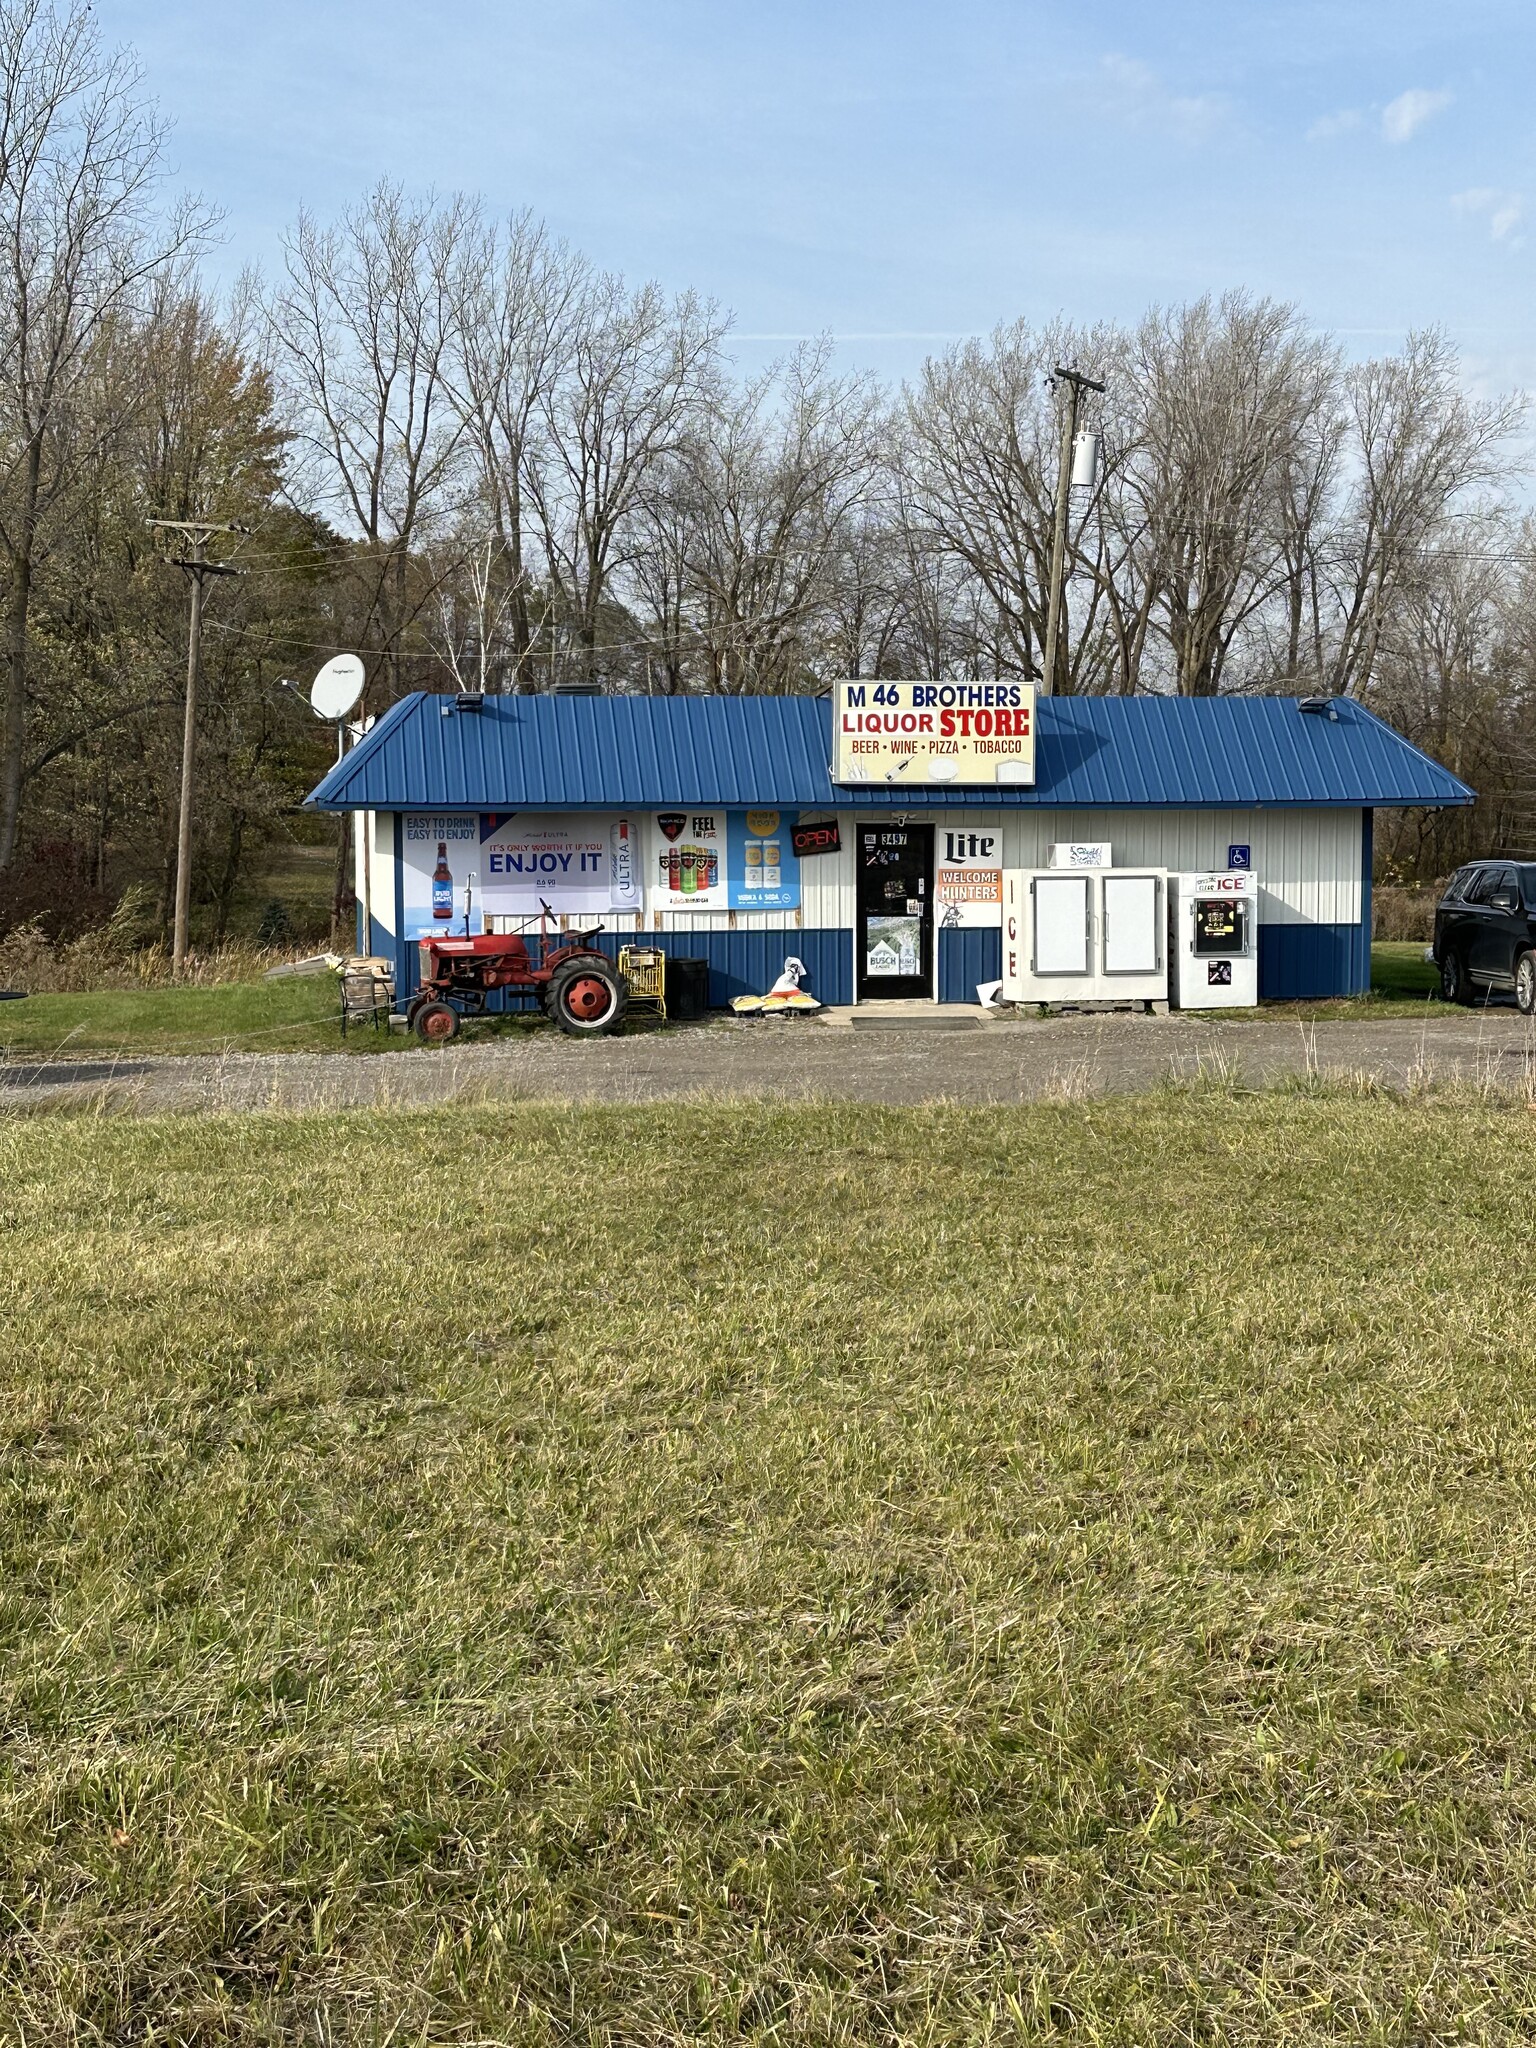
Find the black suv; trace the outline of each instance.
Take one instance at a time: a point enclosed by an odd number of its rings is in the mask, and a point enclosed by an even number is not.
[[[1536,864],[1483,859],[1463,867],[1452,877],[1436,910],[1433,953],[1440,972],[1441,993],[1450,1002],[1471,1003],[1485,991],[1513,991],[1518,1008],[1527,1015],[1536,1012]]]

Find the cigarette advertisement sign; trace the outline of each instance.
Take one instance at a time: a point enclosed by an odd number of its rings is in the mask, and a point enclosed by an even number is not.
[[[939,828],[934,892],[941,926],[948,928],[998,927],[1002,912],[1002,835],[995,831]]]
[[[1022,682],[842,682],[837,684],[832,779],[839,784],[881,783],[914,786],[953,784],[1020,786],[1035,783],[1035,687]]]

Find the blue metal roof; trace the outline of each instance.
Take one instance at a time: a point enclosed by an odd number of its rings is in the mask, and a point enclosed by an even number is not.
[[[461,711],[452,696],[415,694],[398,702],[312,792],[308,803],[322,809],[608,810],[693,805],[828,809],[1049,806],[1054,808],[1458,805],[1474,800],[1468,786],[1359,704],[1337,699],[1336,717],[1303,713],[1295,698],[1269,696],[1185,697],[1052,697],[1037,706],[1037,782],[1032,788],[848,788],[829,780],[832,702],[805,696],[487,696],[480,712]]]

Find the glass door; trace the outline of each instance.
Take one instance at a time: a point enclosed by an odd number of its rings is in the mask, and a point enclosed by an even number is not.
[[[857,831],[856,978],[858,1000],[925,998],[933,995],[933,933],[932,900],[933,829],[932,825],[862,826]]]

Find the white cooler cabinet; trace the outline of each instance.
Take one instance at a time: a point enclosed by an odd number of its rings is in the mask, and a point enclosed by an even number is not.
[[[1168,995],[1167,874],[1162,868],[1004,870],[1002,1001],[1052,1003],[1166,1001]]]

